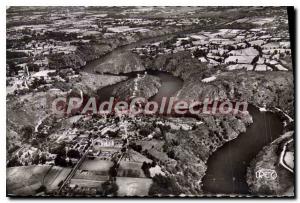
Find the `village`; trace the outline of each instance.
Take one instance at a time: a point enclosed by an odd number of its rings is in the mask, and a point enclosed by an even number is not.
[[[161,148],[156,145],[157,140],[163,139],[164,130],[171,131],[190,130],[203,123],[191,119],[183,122],[175,118],[167,120],[155,118],[148,118],[131,116],[120,113],[118,119],[111,115],[103,116],[84,115],[72,116],[67,119],[63,128],[55,129],[55,133],[51,134],[47,137],[47,144],[41,143],[36,143],[36,140],[41,140],[41,136],[46,135],[53,131],[54,126],[49,126],[48,121],[43,121],[38,128],[38,132],[35,132],[31,140],[31,144],[23,146],[16,151],[8,164],[16,166],[44,165],[55,167],[48,172],[44,178],[50,181],[45,183],[43,187],[47,187],[47,191],[39,191],[39,195],[51,194],[60,195],[99,195],[99,191],[102,191],[103,184],[110,188],[114,184],[118,185],[118,195],[147,195],[152,182],[151,178],[157,175],[165,175],[164,169],[158,164],[167,162],[174,164],[175,160],[171,159],[161,152]],[[56,171],[57,175],[53,176],[52,170]],[[154,129],[154,131],[146,130],[148,128]],[[56,167],[64,167],[58,170]],[[70,176],[66,171],[68,168],[69,172]],[[124,183],[127,187],[123,187]]]
[[[252,8],[247,15],[241,14],[248,8],[242,8],[238,15],[228,15],[237,8],[229,8],[222,13],[223,8],[211,7],[209,15],[204,15],[206,8],[188,7],[184,8],[170,7],[124,7],[107,8],[97,7],[39,8],[25,7],[23,8],[11,8],[7,15],[6,80],[7,126],[7,169],[9,190],[18,195],[82,197],[89,196],[108,196],[195,195],[204,194],[202,178],[206,175],[208,157],[221,146],[243,134],[253,122],[251,115],[200,115],[195,116],[137,115],[117,111],[99,115],[92,113],[82,114],[76,110],[69,114],[57,115],[52,112],[51,102],[58,97],[71,98],[95,98],[114,96],[120,99],[144,96],[151,102],[169,92],[168,98],[172,96],[193,101],[202,97],[211,96],[218,99],[239,97],[249,99],[260,113],[267,115],[271,112],[280,114],[285,130],[289,130],[289,140],[278,149],[281,153],[277,165],[285,168],[283,174],[293,174],[294,164],[293,131],[292,127],[294,110],[291,106],[293,99],[291,84],[292,76],[292,52],[287,17],[284,9],[273,9]],[[90,70],[84,68],[88,66],[95,66]],[[151,67],[155,63],[159,67]],[[18,184],[23,177],[22,184]]]
[[[27,81],[30,75],[35,79],[34,83],[42,83],[37,86],[47,83],[48,87],[52,82],[71,80],[78,77],[74,70],[86,65],[87,60],[84,56],[83,60],[77,56],[81,51],[81,47],[85,49],[96,42],[100,45],[100,53],[93,53],[93,59],[98,58],[98,54],[103,55],[110,51],[116,47],[134,42],[142,38],[160,35],[161,29],[166,33],[171,33],[177,30],[191,29],[190,27],[208,23],[217,23],[208,18],[200,20],[191,18],[184,19],[170,18],[157,20],[153,19],[129,18],[125,16],[137,11],[129,10],[123,13],[121,18],[109,17],[115,14],[100,13],[92,10],[88,11],[79,7],[72,11],[68,9],[51,12],[45,11],[36,13],[27,18],[17,15],[9,18],[7,32],[7,84],[12,87],[8,90],[8,94],[17,93],[21,92],[22,94],[28,90],[28,84],[34,81]],[[23,21],[23,26],[17,23]],[[47,75],[51,75],[50,79]],[[24,77],[27,78],[24,82]]]
[[[281,32],[277,34],[268,28],[258,28],[247,30],[239,29],[221,29],[216,32],[202,32],[176,38],[176,36],[168,41],[160,41],[132,49],[132,52],[137,54],[142,57],[156,57],[157,55],[170,54],[176,53],[180,51],[190,51],[193,57],[197,58],[202,63],[208,64],[208,67],[218,67],[222,66],[229,71],[244,69],[248,71],[286,71],[292,68],[289,59],[291,52],[288,33]]]

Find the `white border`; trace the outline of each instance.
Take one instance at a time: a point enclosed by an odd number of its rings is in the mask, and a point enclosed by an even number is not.
[[[12,6],[17,5],[22,6],[20,5],[27,6],[36,6],[40,5],[49,6],[104,6],[283,6],[281,5],[287,6],[291,6],[295,4],[295,1],[291,0],[278,1],[270,0],[242,0],[233,2],[232,0],[230,1],[210,0],[206,1],[188,0],[182,1],[184,0],[150,0],[152,1],[146,0],[128,0],[124,1],[116,0],[105,0],[107,1],[99,0],[89,0],[85,1],[73,0],[53,0],[49,1],[33,0],[28,1],[24,0],[8,0],[6,5]]]
[[[0,24],[1,23],[0,37],[2,42],[0,52],[1,57],[0,62],[1,66],[0,71],[0,83],[2,90],[0,93],[2,105],[0,106],[1,142],[1,152],[0,156],[1,168],[0,172],[1,182],[1,202],[21,201],[19,200],[14,200],[6,198],[6,145],[5,147],[6,139],[6,90],[5,86],[6,78],[6,40],[6,7],[9,6],[294,6],[299,9],[299,5],[300,1],[296,0],[286,0],[282,1],[268,0],[240,0],[235,2],[227,0],[228,1],[212,0],[205,1],[189,0],[144,0],[146,1],[138,0],[128,0],[124,1],[110,0],[103,1],[95,0],[88,0],[84,1],[76,0],[35,0],[7,0],[1,4]],[[300,137],[297,138],[297,170],[299,165],[299,158]],[[60,202],[68,201],[85,202],[89,199],[78,200],[62,199],[60,200],[54,200]],[[296,60],[300,57],[299,45],[298,42],[296,47],[297,53]],[[299,23],[296,18],[296,28],[298,33],[296,37],[299,42],[299,33],[298,31]],[[121,200],[127,202],[143,200],[141,199],[128,199],[126,200]],[[24,202],[40,201],[35,199],[25,199]],[[207,201],[203,199],[194,199],[190,201]],[[256,202],[262,202],[266,200],[253,199]],[[161,201],[176,201],[176,199],[170,199],[168,200],[158,200]],[[105,199],[94,199],[91,201],[102,201]],[[299,87],[297,84],[297,96],[300,92]],[[297,195],[299,195],[299,186],[297,183]],[[155,198],[154,200],[150,200],[150,202],[159,201]],[[212,202],[219,201],[214,199],[208,201]],[[299,81],[299,71],[297,71],[297,77]],[[49,199],[43,199],[43,201],[52,201]],[[297,127],[300,122],[297,118]],[[179,199],[182,201],[189,201],[185,199]],[[114,202],[118,201],[120,200],[108,200]],[[297,105],[299,110],[299,99]],[[241,200],[235,200],[233,201],[241,202]],[[280,200],[284,202],[288,200]],[[230,201],[233,199],[227,199]]]

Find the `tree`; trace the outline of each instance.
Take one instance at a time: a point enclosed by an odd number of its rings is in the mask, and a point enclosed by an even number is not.
[[[8,61],[7,63],[8,67],[9,67],[7,72],[8,76],[17,75],[19,70],[23,70],[22,69],[20,66],[16,66],[15,62]]]
[[[197,48],[196,49],[193,53],[193,55],[197,58],[202,57],[206,57],[206,53],[207,54],[204,50],[199,50],[201,49]]]
[[[132,143],[128,146],[130,147],[134,150],[138,152],[141,152],[142,150],[142,146],[140,145],[135,144],[137,143]]]
[[[164,176],[160,174],[153,176],[153,182],[149,190],[149,195],[153,196],[154,195],[160,195],[158,194],[165,196],[173,195],[177,196],[182,193],[176,182],[174,177],[170,176]]]
[[[62,156],[66,154],[66,150],[65,147],[67,145],[63,142],[61,143],[57,146],[54,146],[56,147],[50,149],[49,152],[53,154],[60,154]]]
[[[31,144],[32,146],[37,147],[39,143],[38,142],[35,138],[33,140],[32,138]]]
[[[31,88],[34,89],[35,89],[42,85],[47,84],[43,77],[39,78],[34,78],[34,79],[30,85]]]
[[[174,151],[173,150],[169,150],[171,151],[167,152],[168,157],[172,159],[176,159],[176,156]]]
[[[256,64],[259,59],[259,55],[258,55],[254,57],[251,63],[251,65],[252,65]]]
[[[181,42],[181,46],[185,46],[189,44],[190,42],[187,40],[182,40]]]
[[[54,161],[55,165],[65,167],[68,165],[67,162],[63,156],[59,155],[57,155]]]
[[[12,59],[25,57],[29,56],[24,52],[18,52],[6,51],[6,55],[7,59]]]
[[[80,152],[77,150],[71,149],[67,152],[67,156],[71,158],[75,158],[78,159],[82,156],[80,156]]]
[[[116,166],[112,166],[111,168],[110,166],[109,172],[109,176],[114,178],[115,177],[117,176],[117,167]]]
[[[28,71],[31,72],[38,72],[39,70],[39,66],[35,64],[29,63],[28,65],[27,63],[28,69]]]
[[[284,56],[284,53],[280,53],[279,56],[281,58],[285,57]]]
[[[45,192],[47,188],[43,185],[42,185],[36,190],[36,194],[37,193]]]
[[[152,133],[152,130],[148,128],[143,128],[145,129],[140,129],[139,132],[139,134],[143,136],[147,136]]]
[[[36,152],[33,156],[32,164],[35,165],[39,164],[40,158],[39,154],[37,153]]]
[[[143,171],[146,177],[150,177],[150,171],[149,170],[151,166],[151,164],[144,161],[141,167],[141,168]]]
[[[11,157],[13,158],[9,160],[7,164],[7,167],[22,166],[22,165],[19,161],[17,156],[13,156],[15,157]]]
[[[21,128],[22,135],[25,140],[28,140],[30,137],[31,139],[31,137],[33,133],[33,127],[29,125],[27,125]]]
[[[117,194],[118,189],[119,189],[118,185],[114,182],[107,181],[105,182],[101,185],[102,187],[102,195],[105,196],[111,195],[116,196]]]
[[[47,159],[46,160],[46,156],[45,153],[42,153],[40,157],[40,162],[41,164],[45,164]]]

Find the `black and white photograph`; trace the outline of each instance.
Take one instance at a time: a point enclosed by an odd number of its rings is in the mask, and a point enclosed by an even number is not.
[[[5,136],[6,144],[6,196],[12,198],[18,197],[79,198],[163,198],[235,198],[239,197],[258,198],[296,198],[295,146],[296,89],[295,60],[295,8],[289,6],[109,6],[97,6],[6,6],[6,121]]]

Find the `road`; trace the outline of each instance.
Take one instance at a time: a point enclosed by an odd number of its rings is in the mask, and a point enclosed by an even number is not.
[[[284,160],[284,158],[286,154],[286,149],[288,144],[294,141],[292,140],[294,139],[291,139],[285,143],[282,151],[280,157],[280,164],[289,171],[293,173],[294,173],[293,169],[286,164]]]
[[[92,142],[90,145],[86,150],[82,156],[73,168],[69,174],[66,178],[63,183],[60,187],[58,191],[58,194],[60,194],[65,185],[70,181],[76,172],[77,170],[81,165],[85,159],[87,154],[88,154],[90,148],[93,147],[93,139]]]

